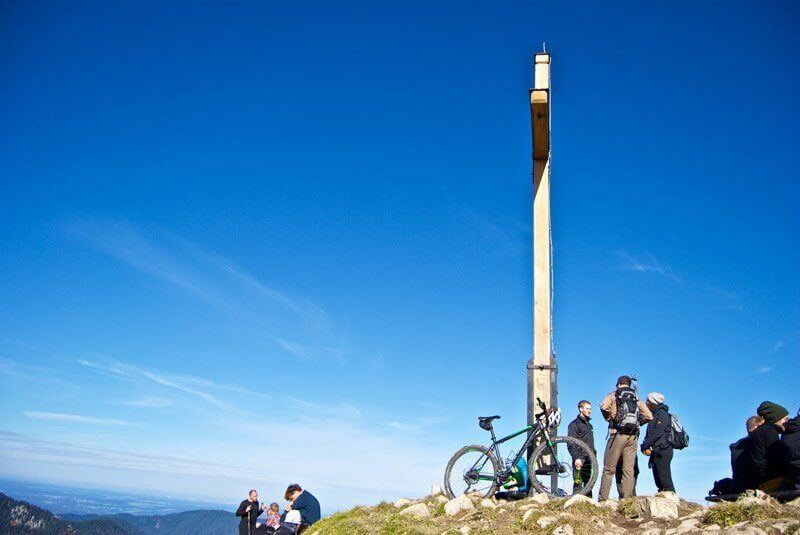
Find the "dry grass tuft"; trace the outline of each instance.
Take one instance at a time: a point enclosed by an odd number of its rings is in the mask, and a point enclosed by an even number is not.
[[[733,502],[731,503],[720,503],[709,508],[703,518],[703,523],[708,524],[715,524],[724,527],[728,527],[743,521],[754,522],[762,520],[775,518],[779,516],[786,518],[796,518],[800,519],[800,512],[796,513],[788,509],[781,511],[770,505],[766,504]]]

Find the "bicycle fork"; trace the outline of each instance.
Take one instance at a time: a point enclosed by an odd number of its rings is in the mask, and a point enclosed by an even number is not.
[[[539,462],[538,466],[534,467],[534,473],[537,475],[554,475],[558,473],[563,473],[565,470],[563,466],[559,461],[557,452],[555,449],[548,430],[543,427],[541,433],[542,433],[542,437],[547,445],[549,452],[549,454],[542,455],[540,458],[535,460]]]

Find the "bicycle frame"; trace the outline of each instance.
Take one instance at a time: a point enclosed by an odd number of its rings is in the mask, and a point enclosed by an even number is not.
[[[515,477],[515,468],[525,454],[531,455],[535,452],[537,457],[528,459],[528,481],[540,492],[544,492],[556,496],[567,495],[566,491],[559,489],[559,478],[565,477],[572,472],[572,464],[565,459],[572,454],[569,444],[573,441],[589,453],[593,471],[598,468],[595,454],[584,444],[573,438],[551,436],[555,429],[549,425],[556,426],[560,420],[560,410],[553,408],[549,409],[538,397],[537,402],[541,412],[536,413],[532,424],[501,438],[497,437],[492,422],[500,416],[478,418],[481,428],[490,432],[491,443],[488,447],[480,446],[465,446],[452,457],[445,473],[445,481],[449,496],[457,493],[451,489],[452,471],[457,461],[471,451],[477,451],[482,453],[468,469],[461,468],[466,486],[465,493],[469,493],[471,487],[479,482],[491,482],[491,486],[482,485],[484,490],[472,492],[489,492],[507,484],[511,478]],[[527,435],[517,451],[511,450],[509,457],[505,460],[498,446],[522,435]],[[567,443],[567,451],[559,453],[556,443]],[[483,472],[488,463],[492,465],[491,473]],[[549,486],[543,482],[542,476],[550,478]],[[597,475],[593,472],[590,474],[592,482]]]
[[[498,440],[496,437],[493,427],[490,429],[492,444],[488,451],[492,451],[505,471],[505,462],[499,449],[499,445],[519,436],[525,433],[529,433],[523,444],[513,457],[511,464],[512,467],[516,465],[528,448],[533,445],[533,441],[541,434],[547,443],[550,444],[550,436],[548,430],[537,421],[534,425],[528,426],[520,430]],[[477,477],[483,480],[495,479],[484,476]],[[502,472],[497,476],[506,477],[509,475]]]

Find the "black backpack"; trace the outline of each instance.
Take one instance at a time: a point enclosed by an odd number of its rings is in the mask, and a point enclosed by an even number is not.
[[[670,414],[671,421],[667,439],[669,444],[672,448],[680,450],[686,448],[689,443],[689,437],[685,430],[682,426],[677,416]]]
[[[616,414],[613,421],[615,430],[620,433],[626,435],[635,435],[639,429],[640,412],[638,404],[638,397],[634,389],[630,387],[621,387],[615,392],[616,408]]]

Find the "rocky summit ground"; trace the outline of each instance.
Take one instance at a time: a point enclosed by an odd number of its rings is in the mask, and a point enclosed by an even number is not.
[[[800,498],[782,505],[762,493],[754,493],[735,502],[705,507],[682,499],[673,493],[662,493],[619,501],[611,500],[600,503],[581,495],[566,499],[549,499],[544,493],[514,502],[470,496],[463,496],[449,500],[439,492],[418,500],[401,499],[394,503],[382,503],[373,507],[359,507],[335,514],[312,526],[306,535],[490,535],[533,533],[548,535],[625,534],[658,535],[711,534],[771,535],[800,533]]]

